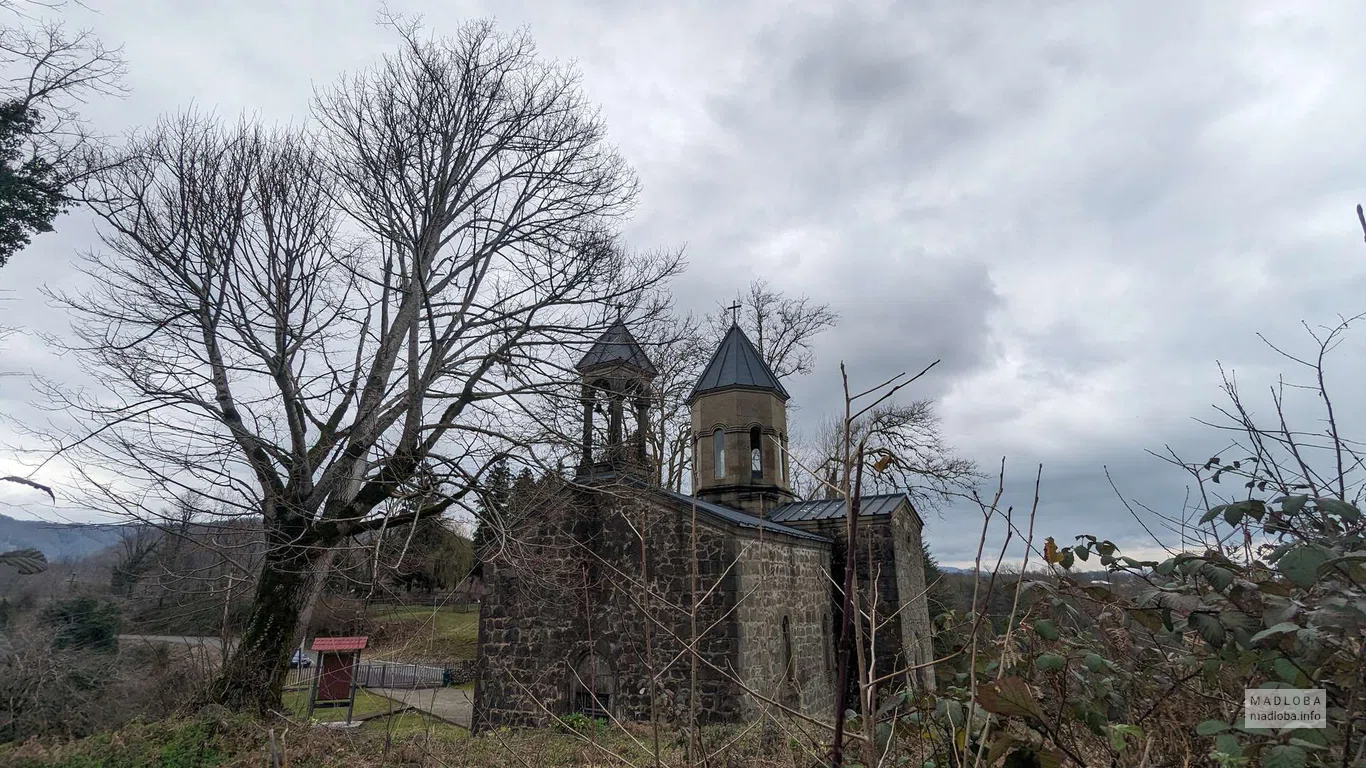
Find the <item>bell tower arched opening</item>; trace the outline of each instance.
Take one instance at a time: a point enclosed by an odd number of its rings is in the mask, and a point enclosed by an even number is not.
[[[650,435],[649,414],[652,383],[657,371],[624,324],[618,320],[597,340],[576,367],[582,378],[580,399],[583,419],[580,452],[579,473],[583,475],[604,471],[638,471],[653,479],[657,473],[651,471],[648,447]]]

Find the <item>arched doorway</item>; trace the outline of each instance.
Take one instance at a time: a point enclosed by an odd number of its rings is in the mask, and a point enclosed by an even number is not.
[[[571,670],[569,683],[570,697],[569,703],[571,712],[595,718],[607,718],[612,706],[615,693],[615,676],[610,666],[604,658],[594,653],[586,653]]]

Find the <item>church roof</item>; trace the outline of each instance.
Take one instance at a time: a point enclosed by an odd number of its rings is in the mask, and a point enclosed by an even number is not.
[[[690,509],[695,502],[698,511],[706,515],[740,527],[767,531],[804,539],[828,542],[829,538],[758,517],[724,506],[704,501],[682,493],[667,489],[652,489],[671,500],[675,505]]]
[[[600,367],[611,365],[626,365],[651,376],[657,375],[657,371],[648,357],[622,321],[618,320],[601,335],[575,367],[577,371],[584,372]]]
[[[826,520],[845,517],[845,500],[837,498],[793,502],[777,507],[769,516],[770,520],[780,523]],[[881,517],[890,516],[903,501],[909,504],[909,498],[904,494],[882,494],[861,497],[859,517]]]
[[[756,389],[770,391],[787,401],[789,396],[751,341],[738,326],[733,324],[721,342],[688,398],[689,403],[703,393],[733,388]]]
[[[657,500],[670,504],[679,510],[690,511],[695,503],[699,516],[713,521],[753,530],[761,530],[806,540],[829,543],[830,539],[824,536],[751,515],[725,506],[705,501],[683,493],[647,484],[635,477],[608,472],[583,481],[586,486],[619,484],[628,485],[653,495]]]

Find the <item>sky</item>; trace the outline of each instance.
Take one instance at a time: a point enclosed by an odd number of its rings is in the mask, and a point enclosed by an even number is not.
[[[395,2],[391,11],[422,15],[429,30],[444,35],[475,16],[529,29],[543,56],[577,65],[587,97],[601,107],[613,141],[642,178],[640,205],[625,230],[626,241],[639,249],[684,247],[690,268],[673,285],[680,307],[705,313],[757,278],[830,305],[842,320],[816,343],[816,371],[788,382],[796,431],[841,407],[838,365],[844,361],[856,386],[941,361],[910,395],[936,399],[946,438],[993,475],[1005,458],[1005,503],[1028,515],[1037,467],[1043,470],[1036,533],[1063,541],[1090,532],[1140,554],[1157,547],[1110,487],[1156,510],[1178,512],[1187,492],[1187,477],[1145,452],[1168,446],[1197,462],[1222,449],[1228,437],[1199,423],[1221,399],[1219,363],[1236,374],[1264,418],[1271,412],[1267,389],[1282,374],[1305,378],[1258,337],[1300,354],[1315,351],[1307,330],[1366,310],[1366,249],[1353,207],[1363,200],[1366,53],[1356,34],[1366,23],[1366,5],[1348,2],[1287,3],[885,2]],[[396,42],[376,21],[380,5],[358,2],[89,2],[66,8],[67,21],[125,49],[128,96],[91,102],[84,114],[112,136],[189,107],[301,124],[314,88],[377,62]],[[28,331],[0,345],[1,389],[0,444],[23,445],[12,422],[39,419],[25,371],[62,377],[74,364],[49,353],[35,332],[62,333],[69,320],[40,296],[40,287],[78,285],[75,257],[96,243],[92,223],[77,211],[0,270],[0,323]],[[928,541],[941,562],[962,566],[975,558],[982,514],[969,503],[925,511]],[[1366,404],[1348,401],[1353,383],[1366,373],[1358,331],[1329,360],[1343,432],[1366,419]],[[48,503],[17,486],[0,488],[0,514],[80,521],[81,510]],[[1308,394],[1288,406],[1297,425],[1318,430],[1322,406]],[[15,454],[0,448],[0,474],[25,471]]]

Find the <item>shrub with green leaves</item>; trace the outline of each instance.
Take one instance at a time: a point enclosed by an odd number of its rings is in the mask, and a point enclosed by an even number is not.
[[[112,653],[118,650],[118,634],[121,623],[121,612],[119,606],[113,603],[100,601],[90,597],[54,601],[45,606],[40,614],[40,623],[52,631],[52,648],[59,649],[92,650]]]

